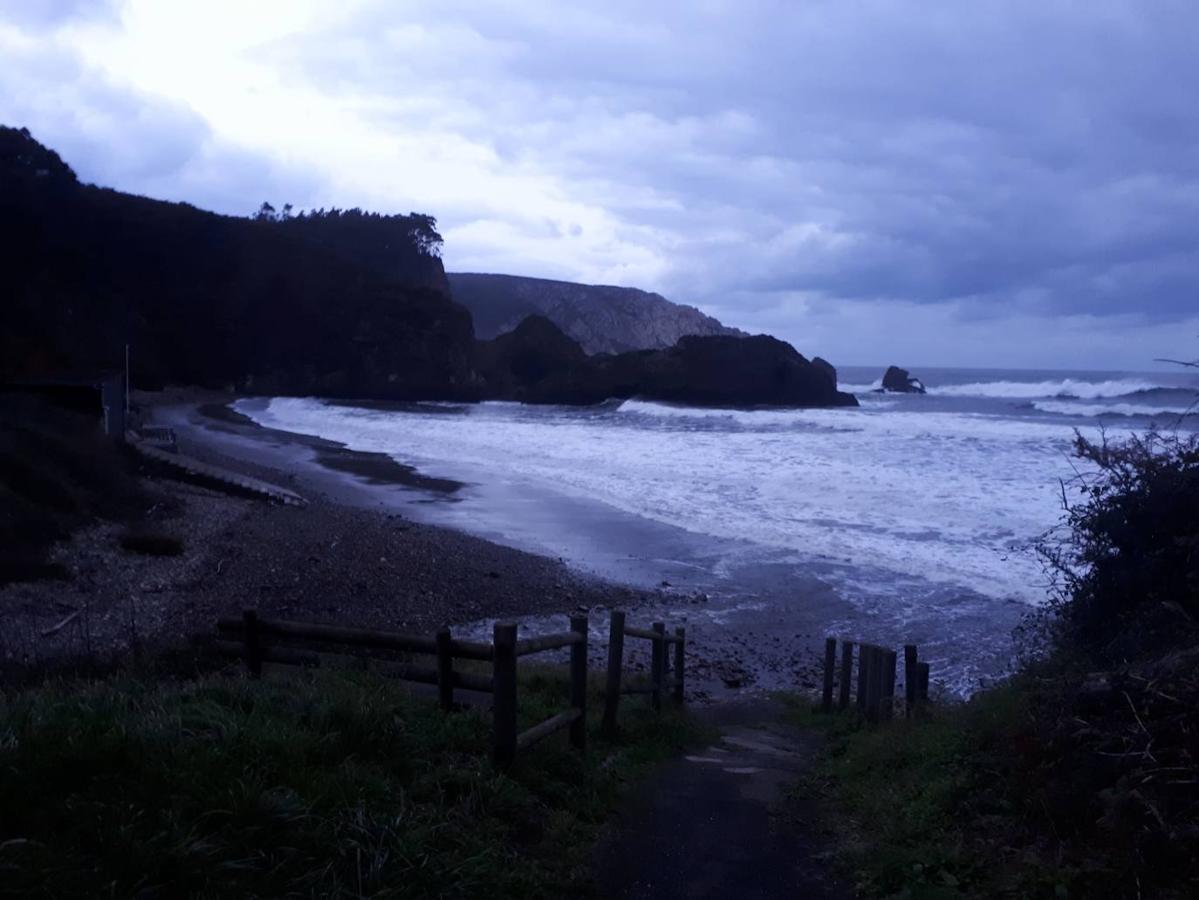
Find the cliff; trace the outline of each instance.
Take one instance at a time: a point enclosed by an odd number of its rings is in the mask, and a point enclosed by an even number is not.
[[[488,339],[513,330],[530,314],[541,314],[556,324],[564,333],[578,342],[587,354],[618,353],[642,349],[660,349],[674,346],[681,337],[692,335],[723,335],[740,336],[745,333],[729,327],[691,307],[674,303],[657,294],[626,287],[599,286],[507,275],[450,273],[449,280],[455,300],[471,310],[478,337]]]
[[[0,307],[0,379],[65,370],[120,368],[126,342],[131,346],[134,382],[142,386],[177,383],[265,392],[406,399],[470,397],[477,393],[472,370],[473,330],[469,312],[450,300],[434,222],[429,216],[381,216],[356,210],[323,212],[301,217],[238,218],[81,184],[67,165],[24,130],[0,127],[0,271],[6,297]]]

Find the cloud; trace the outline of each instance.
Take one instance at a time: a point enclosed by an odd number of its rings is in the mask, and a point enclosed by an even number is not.
[[[1148,345],[1191,321],[1199,270],[1199,58],[1191,51],[1199,10],[1186,2],[1026,0],[809,2],[581,3],[374,2],[157,3],[125,0],[114,17],[74,20],[80,4],[49,4],[8,37],[38,50],[19,59],[29,77],[0,74],[0,118],[16,110],[47,124],[47,136],[71,163],[117,184],[239,212],[264,200],[433,212],[441,222],[450,267],[640,285],[699,306],[745,328],[768,322],[771,330],[851,348],[855,328],[866,346],[875,322],[888,322],[890,342],[944,359],[954,344],[988,350],[983,330],[1032,340],[1026,358],[1050,364],[1065,353],[1051,335],[1070,334],[1094,349],[1070,357],[1098,365],[1122,347],[1139,358],[1160,355]]]

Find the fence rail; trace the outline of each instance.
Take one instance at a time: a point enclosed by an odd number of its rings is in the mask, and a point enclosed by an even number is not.
[[[836,707],[843,710],[850,706],[855,648],[857,652],[856,707],[871,723],[888,720],[893,716],[898,655],[896,651],[871,644],[841,640],[841,659],[837,678],[837,638],[827,637],[825,647],[821,707],[823,712],[832,712],[834,707],[834,687],[838,688]],[[905,714],[910,717],[916,715],[929,702],[929,663],[918,661],[918,647],[912,643],[904,646]]]
[[[559,731],[569,728],[571,745],[583,752],[586,746],[588,659],[588,617],[572,615],[568,632],[518,639],[515,623],[495,623],[491,643],[454,639],[449,628],[442,628],[432,637],[347,627],[258,618],[256,611],[246,610],[241,618],[219,619],[215,649],[223,655],[242,659],[252,676],[261,677],[263,663],[318,667],[323,661],[377,659],[380,652],[433,656],[436,667],[412,665],[406,660],[384,659],[379,665],[386,674],[408,681],[437,686],[440,705],[447,711],[455,709],[454,690],[461,689],[492,694],[493,756],[498,766],[510,765],[518,752]],[[664,623],[654,623],[650,629],[626,627],[624,612],[612,610],[603,727],[606,736],[615,733],[618,700],[621,693],[649,693],[655,710],[660,709],[662,692],[669,686],[676,701],[683,702],[685,633],[682,628],[667,636]],[[569,648],[570,691],[568,708],[522,731],[518,731],[517,671],[520,657]],[[648,639],[652,644],[651,684],[621,688],[624,636]],[[491,662],[491,675],[454,669],[454,660]],[[671,676],[667,648],[673,645],[675,674]]]

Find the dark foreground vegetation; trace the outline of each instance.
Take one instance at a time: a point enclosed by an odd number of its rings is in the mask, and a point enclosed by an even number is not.
[[[1046,541],[1042,553],[1061,580],[1056,602],[1023,636],[1029,655],[1017,676],[961,705],[934,709],[927,717],[869,730],[851,717],[807,720],[831,733],[817,785],[838,809],[847,810],[845,863],[870,895],[921,898],[995,897],[1178,898],[1199,896],[1199,448],[1194,440],[1151,434],[1116,446],[1078,441],[1077,450],[1094,472],[1070,487],[1082,498],[1068,509],[1063,535]]]
[[[58,681],[4,695],[0,706],[0,895],[30,897],[230,896],[563,897],[590,895],[589,854],[601,826],[628,781],[649,764],[675,753],[691,736],[688,721],[674,710],[657,716],[631,703],[620,739],[605,743],[596,730],[585,758],[556,737],[522,757],[510,771],[498,772],[490,762],[490,725],[485,711],[466,709],[446,715],[430,698],[413,695],[401,684],[370,673],[320,672],[256,682],[230,672],[185,678],[125,675],[102,681]],[[528,675],[521,689],[522,713],[529,724],[561,707],[566,682],[550,669]]]
[[[142,522],[152,508],[161,513],[165,498],[154,496],[135,475],[131,463],[119,446],[98,432],[95,417],[54,408],[40,402],[21,397],[0,395],[0,585],[19,580],[62,577],[64,572],[49,559],[50,548],[80,526],[99,520]],[[143,526],[142,535],[151,533]]]
[[[134,383],[145,389],[171,383],[254,392],[434,399],[461,395],[470,388],[473,333],[469,312],[451,301],[438,250],[440,240],[432,218],[418,214],[385,216],[354,210],[323,210],[300,216],[231,217],[80,183],[70,167],[26,131],[0,126],[0,268],[4,282],[4,301],[0,306],[0,380],[75,371],[88,373],[120,369],[130,344]]]

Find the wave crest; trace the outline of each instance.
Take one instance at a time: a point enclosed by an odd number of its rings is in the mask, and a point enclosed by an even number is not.
[[[1033,402],[1032,407],[1042,412],[1061,415],[1090,417],[1109,416],[1138,417],[1178,417],[1197,414],[1193,407],[1152,407],[1128,403],[1101,405],[1055,400]]]
[[[1179,389],[1142,379],[1115,379],[1096,382],[1068,379],[1034,382],[1000,381],[929,387],[927,393],[944,396],[967,396],[1024,399],[1047,398],[1070,399],[1104,399],[1128,396],[1144,392]]]

